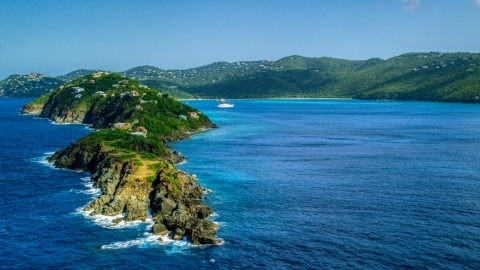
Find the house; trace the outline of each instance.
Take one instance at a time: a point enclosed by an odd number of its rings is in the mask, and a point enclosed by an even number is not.
[[[94,81],[93,79],[88,82],[89,83],[95,83],[95,79]]]
[[[147,129],[145,127],[141,126],[138,126],[136,130],[145,134],[147,134]]]
[[[114,129],[115,128],[122,129],[128,129],[130,127],[130,123],[117,123],[113,124]]]
[[[100,77],[105,74],[106,75],[111,74],[108,72],[102,72],[100,71],[92,74],[94,78],[96,78]]]
[[[92,96],[101,95],[105,97],[107,95],[102,91],[98,91],[90,95]]]
[[[135,110],[143,110],[142,106],[138,105],[136,105],[135,108]]]
[[[142,88],[149,88],[145,85],[140,85],[137,87]]]
[[[128,94],[124,92],[122,93],[121,93],[118,95],[122,98],[126,95]]]
[[[144,99],[140,100],[141,105],[143,103],[147,103],[152,102],[156,104],[157,104],[159,103],[155,100],[149,100],[151,101],[143,100]]]
[[[131,135],[142,136],[146,137],[147,134],[142,132],[136,131],[138,132],[134,132],[130,133]]]
[[[119,84],[112,84],[112,87],[115,88],[119,87]]]
[[[77,94],[84,91],[84,88],[78,87],[71,87],[71,90],[76,94]]]
[[[132,91],[129,93],[130,97],[133,97],[138,96],[138,92],[136,91]]]
[[[196,112],[188,112],[188,116],[189,116],[195,119],[198,119],[199,117]]]
[[[82,97],[82,94],[78,94],[74,97],[77,99]]]
[[[121,84],[128,84],[128,80],[122,80],[118,82]]]
[[[179,115],[179,119],[182,120],[187,120],[187,116],[183,115]]]

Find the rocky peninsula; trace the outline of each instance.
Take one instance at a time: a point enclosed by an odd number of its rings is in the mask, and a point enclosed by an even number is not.
[[[181,155],[170,151],[167,142],[187,138],[194,132],[216,127],[207,117],[199,111],[130,79],[114,74],[100,72],[81,77],[52,91],[48,94],[25,105],[21,113],[35,114],[59,123],[70,123],[87,124],[97,130],[62,149],[47,159],[56,167],[90,172],[95,187],[101,190],[102,194],[83,209],[93,215],[122,216],[112,221],[116,223],[140,220],[145,222],[150,208],[154,220],[153,233],[160,235],[170,234],[171,238],[179,241],[185,237],[193,244],[215,244],[220,241],[216,238],[216,224],[207,219],[214,211],[202,202],[207,189],[195,184],[195,177],[174,168],[173,164],[184,159]]]

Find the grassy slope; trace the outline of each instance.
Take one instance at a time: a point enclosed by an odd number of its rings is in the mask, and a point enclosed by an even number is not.
[[[158,166],[165,166],[169,153],[163,141],[184,138],[189,132],[213,126],[208,117],[197,110],[164,95],[160,95],[156,90],[139,87],[139,83],[116,74],[110,74],[95,78],[90,75],[78,78],[60,89],[60,87],[34,101],[30,104],[45,104],[44,108],[54,105],[55,108],[62,107],[65,111],[72,110],[84,109],[88,112],[85,118],[85,123],[92,124],[96,127],[101,129],[82,138],[78,143],[86,147],[96,144],[100,144],[111,152],[115,156],[122,160],[131,158],[140,166],[139,170],[143,172],[144,179],[149,182],[153,181]],[[131,123],[131,130],[110,128],[111,124],[120,122]],[[142,126],[148,130],[146,137],[130,134]],[[76,86],[84,88],[81,98],[75,98],[75,94],[70,90]],[[198,113],[198,118],[189,117],[185,120],[179,119],[178,115],[188,115],[188,111]],[[129,92],[136,91],[140,94],[135,97],[120,94]],[[103,91],[108,95],[104,97],[98,95],[91,96],[97,91]],[[118,82],[126,79],[129,83],[122,84]],[[141,110],[134,109],[138,105],[142,106]],[[90,79],[95,79],[95,83],[89,83]],[[112,87],[113,84],[120,84],[117,88]],[[142,100],[151,102],[141,103]]]

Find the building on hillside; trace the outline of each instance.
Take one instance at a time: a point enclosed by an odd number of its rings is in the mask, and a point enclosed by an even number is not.
[[[180,120],[187,120],[187,116],[183,115],[180,115],[178,116]]]
[[[102,91],[96,91],[98,92],[94,92],[94,93],[90,95],[93,96],[99,95],[106,96],[106,94]]]
[[[136,105],[135,108],[135,110],[143,110],[142,106],[138,105]]]
[[[134,97],[138,96],[139,93],[136,91],[131,91],[130,93],[130,97]]]
[[[156,104],[157,104],[159,103],[155,100],[148,100],[150,101],[144,100],[143,99],[139,101],[141,102],[139,103],[147,103],[152,102]]]
[[[79,94],[75,95],[75,98],[77,99],[82,97],[82,94]]]
[[[195,112],[188,112],[188,116],[193,117],[191,118],[198,119],[199,118],[198,114]]]
[[[121,84],[128,84],[128,80],[122,80],[118,82]]]
[[[132,135],[141,136],[146,137],[147,135],[146,128],[145,131],[146,132],[138,131],[130,133]]]
[[[130,123],[114,123],[113,126],[114,128],[123,129],[128,129],[130,127]]]
[[[78,87],[71,87],[71,90],[76,94],[77,94],[84,91],[84,88]]]
[[[141,126],[138,126],[136,130],[143,133],[147,134],[147,129],[145,127]]]

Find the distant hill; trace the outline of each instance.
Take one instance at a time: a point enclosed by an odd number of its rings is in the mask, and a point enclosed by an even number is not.
[[[36,73],[31,73],[24,75],[12,75],[0,82],[0,97],[38,97],[58,87],[64,83],[63,81],[40,74]]]
[[[183,85],[178,88],[197,97],[250,98],[299,97],[305,98],[322,97],[345,97],[365,99],[412,100],[457,102],[476,102],[480,93],[480,53],[443,53],[431,52],[429,53],[411,53],[405,54],[385,60],[377,59],[371,59],[363,61],[356,61],[328,58],[310,58],[295,56],[284,58],[271,63],[261,71],[208,84],[188,85]],[[282,70],[277,69],[282,66]]]
[[[480,93],[480,53],[448,53],[430,52],[428,53],[409,53],[383,60],[378,58],[363,60],[348,60],[325,57],[313,58],[298,56],[289,56],[276,61],[264,60],[257,61],[217,62],[200,67],[182,70],[165,70],[148,65],[132,68],[119,74],[138,81],[147,86],[176,98],[304,98],[343,97],[363,99],[414,100],[460,102],[476,102]],[[57,77],[68,81],[92,72],[94,70],[77,70],[66,75]]]
[[[101,70],[82,69],[79,69],[77,70],[64,75],[58,76],[55,78],[65,82],[69,82],[74,80],[78,78],[83,76],[88,75],[95,72],[101,72]]]

